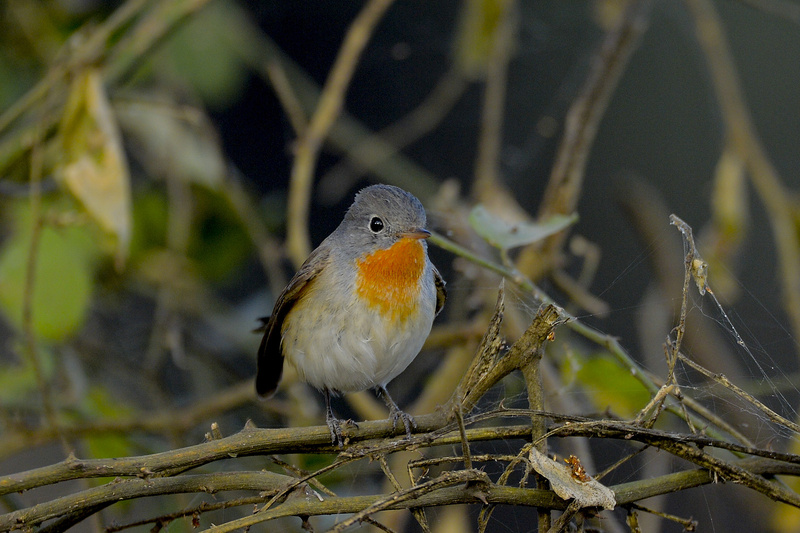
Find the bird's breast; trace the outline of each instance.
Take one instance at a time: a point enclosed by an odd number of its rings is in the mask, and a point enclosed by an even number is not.
[[[419,239],[403,238],[389,248],[378,250],[356,261],[356,292],[369,307],[397,321],[404,322],[417,310],[419,297],[421,292],[421,279],[425,269],[426,259],[425,248]]]

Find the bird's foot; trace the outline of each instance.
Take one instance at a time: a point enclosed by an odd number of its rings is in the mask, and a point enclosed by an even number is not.
[[[395,406],[390,408],[389,418],[392,422],[393,427],[397,427],[398,421],[402,421],[407,437],[410,439],[412,435],[412,428],[416,428],[417,425],[413,417]]]
[[[379,396],[381,396],[389,409],[389,418],[392,422],[393,427],[397,427],[397,422],[401,420],[407,436],[410,439],[412,435],[412,428],[416,428],[417,426],[412,416],[399,409],[397,405],[392,399],[384,385],[380,385],[375,388]]]
[[[342,421],[333,416],[329,414],[326,418],[326,422],[330,432],[332,443],[340,448],[342,448],[344,444],[344,440],[342,432]]]
[[[326,416],[326,423],[329,429],[332,441],[332,443],[340,448],[343,448],[345,440],[345,436],[342,431],[343,427],[346,426],[356,429],[360,428],[357,423],[351,419],[343,420],[337,418],[331,414],[332,415]]]

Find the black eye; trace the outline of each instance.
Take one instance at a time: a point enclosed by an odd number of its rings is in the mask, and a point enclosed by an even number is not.
[[[370,221],[369,226],[370,230],[374,233],[380,233],[384,228],[384,223],[381,218],[377,216],[373,216]]]

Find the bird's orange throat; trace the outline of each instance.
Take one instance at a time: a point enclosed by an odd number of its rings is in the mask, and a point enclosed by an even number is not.
[[[425,265],[425,249],[419,239],[403,238],[389,248],[376,251],[357,261],[356,291],[358,295],[366,301],[368,306],[377,310],[384,316],[390,315],[393,320],[404,321],[414,313],[417,307],[420,290],[420,281]]]

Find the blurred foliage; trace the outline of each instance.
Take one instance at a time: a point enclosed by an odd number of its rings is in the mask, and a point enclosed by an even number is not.
[[[800,531],[800,509],[785,506],[781,506],[769,515],[769,526],[771,531],[780,532],[791,532]],[[785,483],[795,491],[800,491],[800,479],[786,476],[779,479]],[[800,454],[800,440],[793,438],[788,451],[795,454]]]
[[[32,317],[32,328],[36,335],[51,341],[63,341],[76,333],[82,325],[89,310],[90,300],[100,250],[95,239],[96,234],[86,225],[75,222],[76,216],[74,211],[64,207],[70,204],[62,199],[45,203],[46,218],[58,224],[43,225],[35,254],[36,266],[33,272],[33,293],[31,297]],[[33,225],[38,222],[32,220],[29,202],[21,200],[6,200],[3,207],[5,221],[13,230],[0,249],[0,305],[6,317],[18,328],[22,328],[22,313],[26,292]]]
[[[513,7],[513,2],[509,0],[467,0],[461,12],[454,41],[454,63],[465,76],[479,78],[484,77],[492,56],[492,52],[498,31],[503,31],[502,21],[504,11]]]
[[[7,159],[0,173],[2,227],[0,245],[0,310],[15,339],[21,339],[24,326],[22,310],[31,306],[31,332],[38,344],[39,370],[17,341],[6,341],[15,354],[0,356],[3,407],[20,406],[37,394],[37,371],[43,381],[65,389],[53,391],[75,417],[71,423],[114,421],[161,402],[171,403],[170,374],[138,368],[135,374],[127,374],[125,355],[109,353],[140,324],[152,320],[151,353],[183,351],[178,335],[182,328],[170,310],[148,316],[154,309],[173,307],[213,315],[209,289],[234,284],[244,268],[252,268],[253,244],[223,184],[228,170],[218,135],[205,109],[224,109],[236,98],[249,74],[241,59],[240,34],[230,29],[241,25],[244,12],[220,1],[194,13],[206,2],[130,2],[126,4],[87,6],[57,2],[25,2],[13,0],[0,6],[0,69],[15,76],[0,76],[0,107],[5,117],[15,114],[0,135]],[[165,22],[178,13],[175,29],[119,83],[110,83],[106,74],[116,66],[104,63],[105,56],[136,34],[141,45]],[[99,457],[129,454],[131,434],[118,433],[89,437],[86,451]],[[102,48],[95,49],[90,63],[70,64],[71,57],[104,31],[112,32]],[[239,341],[247,345],[255,340],[226,339],[226,333],[207,331],[208,341],[234,348]],[[32,211],[30,175],[41,171],[40,207]],[[67,362],[62,356],[77,347],[80,358]],[[138,350],[147,348],[147,336],[137,335]],[[42,155],[37,164],[29,155],[31,146]],[[61,78],[46,75],[71,65]],[[161,355],[149,364],[170,367]],[[214,390],[230,383],[220,374]],[[199,333],[187,328],[186,343]],[[154,298],[161,290],[172,297]]]
[[[242,46],[246,46],[242,36],[250,22],[242,19],[244,12],[238,9],[233,9],[225,2],[213,2],[193,20],[178,30],[171,38],[166,53],[178,83],[189,83],[198,96],[210,110],[218,110],[227,108],[240,96],[241,90],[249,75],[249,69],[243,60]]]
[[[89,389],[79,406],[79,411],[73,415],[79,420],[104,420],[111,421],[123,419],[135,413],[135,409],[119,400],[104,387],[97,385],[93,385]],[[122,433],[108,433],[110,434],[89,436],[85,440],[85,453],[91,457],[124,457],[132,454],[134,450],[129,436]]]
[[[30,359],[25,359],[15,363],[4,363],[0,369],[0,401],[5,409],[15,409],[27,407],[31,404],[31,397],[37,393],[37,384],[36,371]],[[55,374],[56,362],[53,350],[45,349],[40,352],[41,372],[48,381]]]

